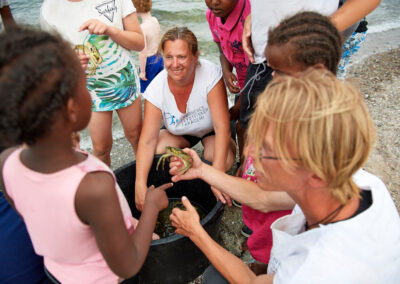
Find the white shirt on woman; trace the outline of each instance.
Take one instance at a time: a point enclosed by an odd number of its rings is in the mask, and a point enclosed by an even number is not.
[[[175,135],[189,135],[198,137],[202,137],[213,130],[212,118],[207,100],[209,93],[220,80],[222,77],[222,71],[220,67],[213,63],[204,59],[200,59],[198,65],[196,66],[194,83],[186,106],[186,113],[181,113],[178,108],[173,94],[171,92],[168,84],[167,73],[165,69],[156,76],[147,88],[143,95],[145,99],[159,109],[162,113],[164,125],[169,132]]]

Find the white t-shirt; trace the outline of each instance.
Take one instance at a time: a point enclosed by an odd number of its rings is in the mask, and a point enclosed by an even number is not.
[[[82,43],[88,34],[87,30],[80,32],[78,32],[79,27],[86,21],[90,19],[96,19],[108,25],[111,25],[123,30],[123,26],[122,19],[137,10],[135,8],[130,0],[84,0],[77,2],[73,2],[66,0],[45,0],[41,7],[40,22],[42,29],[50,31],[57,31],[66,40],[76,45]]]
[[[347,220],[326,225],[307,231],[303,231],[306,221],[301,209],[296,210],[290,215],[280,218],[271,225],[273,236],[273,245],[270,262],[268,268],[268,273],[275,273],[274,283],[386,283],[399,283],[400,277],[400,217],[386,187],[380,179],[370,173],[360,170],[354,175],[353,180],[361,189],[371,191],[372,197],[372,204],[369,208],[357,215]]]
[[[220,67],[209,61],[204,59],[200,59],[195,71],[195,78],[191,93],[187,102],[186,113],[181,113],[176,104],[175,99],[169,88],[167,77],[167,72],[165,69],[158,74],[149,85],[143,95],[145,99],[161,110],[163,118],[164,125],[169,132],[175,135],[190,135],[198,137],[202,137],[213,129],[212,119],[207,99],[209,93],[222,77],[222,71]]]
[[[129,106],[140,94],[140,85],[135,65],[135,61],[132,52],[126,49],[112,40],[109,36],[90,34],[88,30],[78,32],[81,25],[89,19],[96,19],[108,25],[124,30],[123,23],[123,19],[136,11],[131,0],[83,0],[79,2],[73,2],[66,0],[45,0],[41,7],[40,21],[43,30],[57,32],[74,46],[79,45],[90,45],[94,46],[100,55],[101,61],[94,66],[90,59],[87,71],[87,86],[90,92],[92,99],[92,109],[95,111],[110,111]],[[96,71],[91,70],[92,65]]]
[[[326,15],[330,15],[337,10],[338,6],[339,0],[251,0],[252,33],[252,42],[255,53],[254,55],[255,59],[255,63],[261,63],[266,59],[264,54],[268,38],[269,29],[278,25],[280,21],[301,11],[314,11]]]

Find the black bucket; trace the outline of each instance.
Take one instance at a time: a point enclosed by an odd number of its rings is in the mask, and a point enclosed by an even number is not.
[[[169,237],[152,241],[148,255],[144,264],[138,275],[140,283],[188,283],[203,273],[209,262],[202,252],[194,245],[190,239],[181,235],[175,234]],[[218,232],[217,225],[223,211],[223,203],[217,201],[211,190],[209,185],[200,179],[175,183],[173,187],[167,190],[167,197],[173,199],[180,198],[185,195],[189,200],[198,205],[206,211],[207,215],[201,220],[201,224],[212,238],[216,241]],[[116,178],[128,202],[134,217],[139,218],[141,213],[136,209],[134,199],[134,188],[136,172],[136,161],[123,166],[115,171]],[[171,181],[171,177],[168,171],[168,162],[165,163],[165,170],[160,167],[156,172],[156,166],[159,156],[156,156],[149,173],[148,186],[153,185],[158,186]],[[123,283],[136,283],[137,280],[128,280]]]

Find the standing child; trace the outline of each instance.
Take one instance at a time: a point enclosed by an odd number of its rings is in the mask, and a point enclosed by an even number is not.
[[[116,283],[122,278],[127,278],[137,273],[144,261],[148,251],[158,212],[167,206],[168,200],[164,190],[173,184],[167,184],[155,189],[148,190],[139,224],[134,230],[133,225],[135,221],[132,217],[128,204],[117,184],[113,173],[107,166],[92,155],[77,150],[72,147],[71,134],[86,127],[91,117],[91,99],[86,87],[86,78],[77,56],[66,41],[45,32],[30,30],[16,30],[12,33],[0,35],[0,99],[5,103],[0,105],[0,111],[3,115],[0,124],[0,143],[7,145],[24,145],[19,148],[9,148],[0,155],[0,166],[1,170],[0,186],[9,202],[24,219],[36,253],[43,256],[46,272],[51,280],[63,283]]]
[[[206,14],[207,20],[215,42],[216,42],[220,51],[220,60],[222,68],[224,80],[228,88],[231,93],[239,93],[244,86],[247,69],[249,61],[242,47],[242,38],[244,23],[246,18],[251,12],[250,0],[205,0],[208,7]],[[236,99],[235,104],[230,110],[231,119],[236,121],[239,117],[241,99],[240,95]],[[238,122],[236,128],[238,139],[240,157],[241,157],[244,142],[243,131]],[[236,75],[232,72],[235,66]]]
[[[301,12],[280,22],[280,24],[269,32],[267,46],[265,52],[268,64],[273,70],[273,77],[284,75],[294,76],[310,67],[321,68],[325,68],[335,74],[337,73],[339,61],[341,57],[341,52],[342,38],[335,26],[330,22],[329,18],[314,12]],[[251,254],[256,261],[251,267],[256,274],[265,273],[270,256],[270,251],[272,247],[272,234],[270,227],[273,222],[280,217],[290,213],[289,208],[282,208],[282,211],[273,211],[266,213],[260,212],[242,204],[242,212],[245,225],[253,231],[247,242],[248,247]],[[242,177],[246,179],[256,181],[254,174],[253,158],[247,157]]]
[[[160,26],[157,18],[153,17],[150,12],[152,8],[152,0],[132,0],[135,7],[137,11],[137,16],[142,20],[141,27],[142,31],[144,35],[145,43],[145,48],[139,53],[140,71],[139,75],[140,79],[141,93],[144,93],[147,87],[156,75],[164,69],[163,59],[162,55],[158,51],[158,46],[160,39],[161,34],[160,30]]]
[[[83,60],[83,64],[87,69],[87,86],[91,94],[93,114],[88,127],[93,146],[93,154],[108,165],[111,165],[110,154],[113,142],[112,131],[112,119],[113,111],[116,111],[122,124],[126,138],[130,143],[135,154],[141,129],[141,105],[138,75],[134,63],[134,57],[131,50],[140,51],[144,46],[144,40],[138,19],[131,0],[106,1],[100,0],[45,0],[41,8],[41,24],[43,29],[58,32],[61,36],[72,44]]]

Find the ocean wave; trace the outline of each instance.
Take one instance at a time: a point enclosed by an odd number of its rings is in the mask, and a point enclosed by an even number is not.
[[[391,22],[381,23],[378,25],[374,25],[368,26],[368,33],[378,33],[386,31],[393,29],[397,29],[400,28],[400,21],[395,21],[397,22]]]

